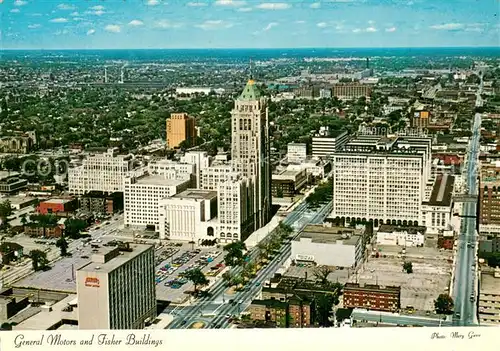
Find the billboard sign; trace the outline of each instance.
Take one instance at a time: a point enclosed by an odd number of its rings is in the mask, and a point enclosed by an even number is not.
[[[297,254],[296,256],[296,260],[299,261],[308,261],[313,262],[314,260],[314,256],[312,255],[307,255]]]
[[[94,277],[86,277],[85,280],[85,286],[88,287],[100,287],[100,282],[98,278]]]

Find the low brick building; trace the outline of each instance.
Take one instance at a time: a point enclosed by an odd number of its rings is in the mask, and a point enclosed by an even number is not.
[[[275,323],[277,327],[286,328],[288,325],[288,303],[279,301],[274,299],[270,299],[266,300],[253,300],[251,304],[248,308],[248,312],[249,312],[252,320],[257,321],[271,322]]]
[[[377,285],[362,285],[354,283],[346,283],[344,287],[343,302],[345,308],[363,308],[371,310],[385,311],[394,312],[400,309],[401,291],[401,287],[390,286],[384,287]]]
[[[56,199],[51,199],[41,202],[37,208],[37,212],[40,214],[52,214],[60,216],[67,216],[74,212],[77,208],[77,199],[64,199],[54,198]]]
[[[54,238],[58,238],[62,236],[63,230],[59,225],[50,226],[42,227],[44,226],[32,225],[29,224],[25,226],[25,234],[30,236],[43,237]]]

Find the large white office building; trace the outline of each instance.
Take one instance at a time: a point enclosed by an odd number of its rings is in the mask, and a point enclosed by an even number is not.
[[[79,329],[92,330],[127,329],[143,329],[147,321],[153,321],[157,311],[155,277],[155,268],[154,247],[150,245],[127,244],[122,247],[113,249],[101,248],[91,256],[91,262],[78,269],[76,273],[76,280],[78,304],[78,321]]]
[[[252,188],[252,184],[248,184],[249,180],[238,174],[234,174],[226,179],[224,182],[220,183],[218,190],[218,229],[217,236],[220,242],[227,243],[244,240],[243,235],[253,230],[253,224],[252,217],[247,204],[252,201],[251,197],[253,193]]]
[[[154,227],[158,230],[159,219],[158,214],[159,201],[166,197],[173,196],[189,188],[191,183],[190,179],[169,179],[163,174],[145,174],[139,177],[129,177],[124,180],[124,223],[126,226],[149,227]]]
[[[195,178],[194,185],[196,188],[200,188],[200,173],[205,169],[211,165],[213,158],[209,156],[207,152],[203,151],[188,151],[181,157],[180,161],[185,164],[190,164],[195,166],[195,172],[194,174]]]
[[[344,218],[348,222],[352,220],[372,220],[377,228],[380,223],[405,224],[416,224],[421,223],[422,207],[427,181],[430,177],[431,163],[431,139],[415,137],[400,137],[360,136],[349,142],[333,155],[334,170],[333,175],[333,206],[332,217]]]
[[[110,193],[117,192],[123,192],[124,178],[130,174],[134,169],[134,157],[131,155],[119,155],[116,149],[110,149],[104,153],[89,154],[86,158],[82,160],[81,165],[74,167],[68,168],[68,186],[70,194],[82,195],[91,191],[97,191]]]
[[[228,164],[221,164],[219,165],[213,165],[210,167],[203,169],[200,174],[200,184],[199,188],[206,190],[218,190],[220,183],[227,181],[231,176],[235,177],[238,173],[234,171],[232,166]]]
[[[216,219],[217,213],[217,192],[197,189],[189,189],[171,197],[162,199],[159,204],[159,231],[161,239],[177,240],[198,242],[203,239],[215,239],[217,223]]]
[[[176,162],[171,160],[163,159],[158,160],[154,160],[148,164],[147,169],[149,174],[155,174],[166,175],[170,179],[175,179],[192,180],[195,184],[196,170],[196,165],[188,163],[180,162]]]
[[[346,131],[334,132],[326,131],[317,135],[312,138],[312,156],[315,157],[329,158],[346,143],[348,139],[348,135]]]

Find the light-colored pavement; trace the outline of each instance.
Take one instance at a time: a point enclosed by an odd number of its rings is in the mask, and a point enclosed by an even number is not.
[[[208,290],[210,296],[196,300],[192,306],[182,306],[175,309],[172,312],[176,317],[174,321],[169,325],[169,329],[187,328],[196,321],[202,320],[208,322],[206,328],[212,328],[219,326],[226,329],[229,325],[225,319],[225,314],[236,314],[243,311],[249,304],[260,289],[260,285],[274,274],[290,256],[291,250],[290,242],[281,247],[279,252],[272,261],[265,268],[258,272],[257,276],[248,284],[249,290],[239,292],[231,296],[225,295],[227,288],[223,279],[218,279]],[[316,214],[309,211],[306,203],[302,202],[284,219],[283,223],[294,227],[296,222],[300,221],[304,217],[308,218],[307,222],[302,224],[315,223],[320,223],[331,211],[332,203],[326,204]],[[256,246],[249,254],[250,260],[254,260],[260,252]],[[205,319],[201,316],[208,312],[213,313],[214,307],[218,310],[212,319]],[[231,274],[239,274],[243,268],[235,267],[230,270]],[[232,298],[236,303],[233,305],[228,301]],[[219,306],[215,307],[219,301]]]
[[[453,318],[455,325],[467,326],[477,324],[476,308],[476,304],[478,293],[476,289],[477,283],[476,269],[477,265],[476,260],[477,242],[476,228],[477,218],[476,220],[477,199],[476,202],[468,202],[464,203],[459,244],[457,255],[454,288],[455,313]],[[468,149],[467,162],[467,180],[468,194],[477,196],[478,192],[477,175],[480,144],[481,118],[480,114],[476,113],[474,117],[474,123],[472,131],[472,135]],[[476,108],[483,105],[481,96],[483,84],[482,78],[476,97]]]

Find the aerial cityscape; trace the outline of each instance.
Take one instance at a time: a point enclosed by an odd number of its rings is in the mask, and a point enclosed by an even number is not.
[[[497,0],[441,2],[372,0],[302,1],[279,2],[215,0],[171,3],[155,0],[136,2],[68,2],[9,0],[3,2],[0,66],[0,319],[0,330],[220,329],[283,328],[463,327],[500,325],[500,35]],[[146,338],[141,345],[155,344]]]

